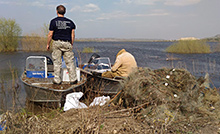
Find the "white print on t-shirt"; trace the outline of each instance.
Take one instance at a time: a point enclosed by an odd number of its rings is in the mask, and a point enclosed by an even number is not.
[[[67,24],[71,22],[69,21],[62,21],[58,20],[57,22],[56,20],[56,25],[58,29],[65,29],[70,28]]]

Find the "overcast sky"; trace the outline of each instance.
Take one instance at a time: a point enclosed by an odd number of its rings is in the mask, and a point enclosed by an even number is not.
[[[0,0],[0,17],[15,19],[22,29],[22,33],[23,35],[34,32],[38,32],[41,27],[45,24],[49,24],[50,20],[56,16],[55,9],[57,5],[62,4],[67,8],[67,12],[65,16],[72,19],[77,24],[76,34],[76,38],[132,38],[155,39],[178,39],[182,37],[194,37],[198,38],[211,37],[220,34],[220,0]]]

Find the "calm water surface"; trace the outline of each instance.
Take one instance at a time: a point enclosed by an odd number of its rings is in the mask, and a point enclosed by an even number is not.
[[[78,58],[81,63],[87,62],[92,54],[92,53],[85,54],[79,53],[85,47],[94,48],[97,53],[101,56],[105,57],[109,57],[113,65],[115,57],[119,50],[124,49],[133,54],[136,59],[138,66],[143,67],[148,67],[152,69],[157,69],[165,67],[174,68],[172,67],[179,68],[185,68],[189,71],[196,76],[204,76],[206,71],[208,72],[212,81],[212,86],[219,88],[220,86],[220,63],[219,56],[220,58],[220,53],[202,54],[170,54],[165,52],[166,48],[174,42],[75,42],[74,45],[74,50],[73,50],[75,54]],[[12,81],[11,71],[13,70],[17,72],[19,78],[22,73],[24,69],[25,65],[25,60],[27,56],[34,55],[46,55],[51,57],[51,52],[14,52],[12,53],[0,53],[0,76],[1,80],[0,95],[1,98],[3,93],[2,88],[4,87],[5,89],[10,88],[9,86]],[[16,81],[20,86],[20,91],[19,102],[23,105],[26,99],[26,95],[22,84],[18,78]],[[7,105],[11,105],[10,99],[10,95],[8,98]],[[166,58],[174,58],[178,60],[172,60],[167,61]],[[215,43],[208,43],[213,47],[217,44]],[[46,44],[45,47],[46,50]]]

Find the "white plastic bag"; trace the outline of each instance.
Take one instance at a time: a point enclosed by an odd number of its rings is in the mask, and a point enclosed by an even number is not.
[[[64,105],[64,111],[66,111],[73,108],[75,109],[82,108],[88,108],[85,104],[79,101],[79,100],[83,95],[83,93],[81,92],[75,92],[73,93],[67,94],[66,99],[66,101]],[[100,97],[95,97],[95,98],[91,104],[89,105],[92,106],[98,106],[96,105],[102,106],[111,99],[110,98],[109,96],[105,97],[107,96],[102,96]]]
[[[80,108],[87,108],[87,106],[83,103],[78,100],[83,96],[83,93],[81,92],[75,92],[73,93],[67,94],[66,99],[66,101],[64,105],[64,111],[66,111],[73,108],[77,109]]]
[[[91,106],[95,106],[99,105],[102,106],[111,99],[110,98],[109,96],[105,97],[106,96],[102,96],[100,97],[96,97],[90,105]]]

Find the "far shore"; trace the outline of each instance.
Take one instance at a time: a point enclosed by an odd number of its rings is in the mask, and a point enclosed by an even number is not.
[[[139,38],[76,38],[75,41],[78,42],[173,42],[181,40],[179,39],[155,39]],[[200,39],[197,40],[206,40],[208,42],[219,42],[220,40],[220,38],[204,38]],[[20,36],[20,38],[26,37],[24,36]],[[42,36],[36,36],[38,38]],[[47,38],[46,36],[45,38]]]
[[[177,40],[172,40],[156,39],[130,39],[114,38],[76,38],[75,41],[78,42],[94,42],[92,41],[97,42],[110,42],[108,41],[115,42],[113,41],[117,42],[115,41],[120,42],[166,42],[175,41]]]
[[[115,38],[76,38],[75,41],[78,42],[175,42],[181,40],[179,39],[168,40],[164,39],[151,39],[135,38],[131,39]],[[206,40],[208,42],[219,42],[220,38],[204,38],[202,39],[197,39],[200,40]]]

